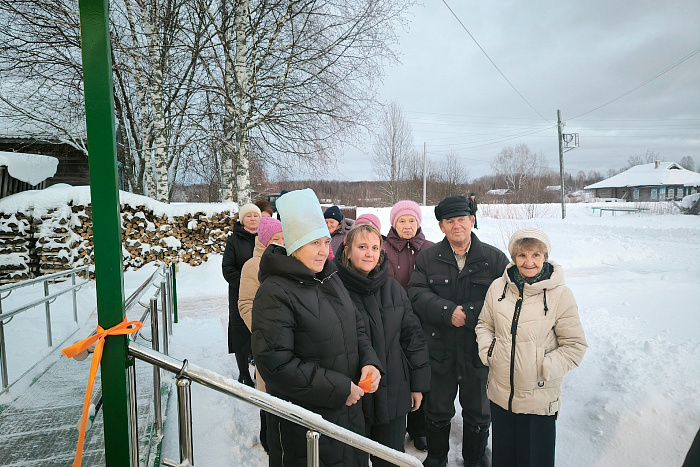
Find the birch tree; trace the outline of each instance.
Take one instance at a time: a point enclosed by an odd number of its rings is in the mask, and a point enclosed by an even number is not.
[[[87,154],[87,147],[83,99],[81,54],[77,2],[37,2],[29,0],[0,0],[0,106],[13,131],[19,134],[55,140],[69,145]]]
[[[194,80],[202,41],[202,20],[186,8],[187,3],[179,0],[125,0],[115,5],[111,16],[114,54],[114,67],[119,85],[115,91],[115,107],[134,163],[128,167],[135,169],[130,175],[137,186],[144,180],[144,193],[163,202],[169,201],[180,157],[187,146],[203,136],[196,131],[199,127],[188,108],[198,95]]]
[[[517,193],[520,189],[525,188],[526,181],[540,175],[546,170],[546,165],[543,156],[534,152],[525,144],[521,144],[515,147],[505,147],[501,151],[494,159],[492,163],[492,168],[496,175],[504,177],[507,187]]]
[[[208,86],[220,90],[225,111],[224,144],[233,154],[223,157],[222,183],[226,187],[222,197],[246,202],[250,195],[249,157],[252,149],[262,162],[285,170],[301,167],[313,173],[323,172],[334,159],[338,149],[368,117],[373,108],[376,82],[384,65],[396,59],[390,47],[395,40],[395,30],[410,3],[402,0],[361,0],[350,2],[343,0],[243,0],[208,2],[201,0],[200,6],[211,21],[210,47],[206,58]]]
[[[110,16],[113,51],[114,94],[118,139],[118,157],[126,166],[125,174],[131,191],[147,194],[162,201],[168,201],[182,147],[192,142],[196,134],[184,129],[189,126],[187,108],[195,93],[193,81],[199,50],[198,22],[188,23],[186,31],[183,21],[189,18],[186,3],[178,0],[124,0],[113,2]],[[0,105],[10,117],[19,131],[69,144],[87,153],[78,8],[77,0],[0,0],[0,74],[5,79],[0,91]]]
[[[401,186],[409,172],[407,168],[416,166],[410,162],[416,159],[411,126],[404,117],[401,107],[392,101],[384,110],[379,122],[380,132],[375,135],[373,161],[378,178],[383,181],[383,190],[391,205],[395,204],[401,197]]]

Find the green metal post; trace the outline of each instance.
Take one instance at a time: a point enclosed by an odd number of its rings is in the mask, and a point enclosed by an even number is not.
[[[82,47],[83,70],[90,173],[96,288],[99,325],[108,330],[124,320],[124,292],[121,247],[121,229],[118,185],[112,71],[108,13],[108,0],[79,0]],[[129,399],[127,340],[125,336],[108,336],[106,340],[101,365],[101,376],[102,380],[105,453],[107,467],[117,467],[131,466]]]

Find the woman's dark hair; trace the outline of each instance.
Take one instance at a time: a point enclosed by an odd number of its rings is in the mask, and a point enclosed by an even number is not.
[[[271,203],[265,200],[261,199],[254,202],[254,204],[259,208],[261,212],[268,212],[271,217],[274,213]]]

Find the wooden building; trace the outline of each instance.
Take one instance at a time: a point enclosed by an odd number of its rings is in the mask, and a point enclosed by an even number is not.
[[[41,155],[12,152],[4,152],[0,151],[0,198],[24,191],[40,189],[46,188],[48,179],[56,173],[58,162],[55,157]]]
[[[84,152],[73,147],[68,144],[48,139],[42,139],[31,137],[0,137],[0,151],[7,152],[14,152],[52,156],[59,160],[56,174],[46,180],[45,187],[60,183],[64,183],[75,186],[82,185],[89,185],[90,181],[89,174],[88,157]]]
[[[616,199],[633,202],[653,202],[679,200],[687,195],[696,193],[700,191],[700,174],[686,169],[673,162],[656,161],[652,163],[637,165],[621,173],[583,188],[592,191],[595,197],[601,199]]]

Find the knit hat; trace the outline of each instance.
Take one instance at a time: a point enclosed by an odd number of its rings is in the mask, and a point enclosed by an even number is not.
[[[261,218],[261,212],[259,208],[254,204],[250,203],[242,206],[239,210],[239,215],[238,219],[240,223],[245,216],[246,214],[252,212],[256,212]]]
[[[514,250],[519,240],[529,238],[537,240],[543,243],[546,248],[545,255],[548,256],[551,252],[551,247],[549,238],[544,232],[536,228],[526,228],[516,231],[511,237],[508,246],[508,250],[513,260],[518,252]]]
[[[381,233],[381,223],[379,219],[376,215],[372,214],[362,214],[355,220],[355,225],[369,224],[377,228]]]
[[[276,206],[281,218],[282,229],[285,239],[286,250],[288,255],[310,242],[317,239],[330,236],[319,201],[314,191],[308,187],[301,190],[291,191],[276,200]]]
[[[268,246],[271,238],[276,234],[282,231],[282,225],[280,221],[274,218],[270,217],[262,217],[258,226],[258,239],[264,246]]]
[[[400,201],[393,206],[390,212],[390,222],[392,227],[396,228],[396,222],[401,216],[405,215],[409,215],[413,216],[416,220],[420,227],[422,220],[422,213],[419,205],[415,202],[408,200]]]
[[[444,199],[435,207],[435,215],[437,220],[439,221],[456,217],[467,216],[472,215],[467,198],[461,195],[459,196],[451,196]]]
[[[339,223],[343,221],[344,217],[338,206],[332,206],[328,208],[327,208],[325,212],[323,214],[324,219],[333,219],[339,222]]]

